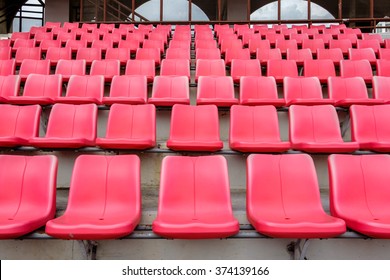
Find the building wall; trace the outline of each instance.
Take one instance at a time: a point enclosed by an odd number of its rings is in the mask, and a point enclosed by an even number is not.
[[[45,5],[46,5],[45,12],[45,22],[49,21],[54,22],[64,22],[69,21],[69,7],[70,5],[69,0],[46,0]]]

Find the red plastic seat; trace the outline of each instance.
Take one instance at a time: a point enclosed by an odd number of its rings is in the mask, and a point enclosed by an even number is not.
[[[110,108],[110,110],[105,138],[97,138],[95,143],[99,146],[106,149],[130,149],[139,150],[153,148],[156,144],[156,113],[155,106],[150,104],[142,105],[113,104]]]
[[[7,103],[9,99],[15,97],[19,94],[20,88],[21,79],[20,76],[16,75],[11,75],[7,76],[0,76],[0,102],[3,103]]]
[[[196,62],[196,66],[195,81],[198,82],[199,77],[204,76],[226,76],[225,63],[223,59],[215,59],[217,60],[209,59],[198,59]]]
[[[0,203],[2,206],[0,209],[0,239],[8,239],[20,237],[36,230],[45,225],[48,220],[54,218],[56,210],[56,183],[58,162],[56,157],[52,155],[32,156],[4,155],[0,155]]]
[[[169,47],[166,52],[165,58],[168,59],[181,59],[190,60],[191,58],[190,49],[184,48]]]
[[[114,44],[113,45],[113,41],[109,40],[93,40],[92,43],[91,47],[94,48],[99,48],[101,49],[104,54],[108,48],[113,48]]]
[[[12,48],[8,46],[8,47],[6,46],[4,47],[0,47],[0,60],[8,60],[12,58]]]
[[[190,61],[187,59],[163,59],[161,63],[160,71],[160,75],[163,76],[184,76],[190,79]]]
[[[49,47],[46,54],[45,59],[51,60],[50,61],[51,65],[57,65],[58,61],[62,59],[67,60],[71,60],[72,58],[72,53],[70,48],[64,47],[65,48],[57,47]]]
[[[89,44],[93,44],[91,43],[95,40],[99,40],[100,38],[99,34],[96,32],[91,33],[87,32],[83,32],[81,35],[81,36],[80,40],[88,42],[86,43]]]
[[[271,49],[271,46],[269,40],[263,40],[255,39],[251,39],[249,42],[249,47],[248,45],[251,54],[256,54],[257,50],[258,49],[263,50],[267,50]]]
[[[267,34],[266,32],[265,39],[268,40],[269,40],[271,46],[275,47],[277,39],[278,40],[284,40],[285,38],[286,37],[282,34],[280,34],[272,32],[268,32]]]
[[[289,138],[293,149],[300,150],[311,153],[344,153],[353,152],[360,148],[357,142],[344,142],[341,135],[339,121],[335,107],[331,105],[304,106],[298,105],[292,105],[289,109]]]
[[[257,49],[256,53],[256,57],[260,62],[262,66],[266,66],[267,65],[269,60],[280,60],[283,58],[279,49]]]
[[[46,223],[46,233],[57,238],[68,239],[95,240],[119,238],[131,234],[140,221],[141,215],[140,161],[137,155],[117,155],[113,156],[97,155],[81,155],[76,160],[71,180],[68,204],[65,213],[61,216]]]
[[[372,95],[374,99],[382,100],[386,103],[390,103],[390,77],[373,76],[372,93]]]
[[[11,45],[11,39],[4,39],[0,40],[0,46],[1,48],[6,47],[10,47]]]
[[[77,104],[85,104],[92,103],[100,105],[102,103],[104,92],[104,78],[102,75],[86,76],[82,76],[72,75],[69,80],[67,88],[65,97],[59,97],[56,101],[60,103]]]
[[[276,82],[274,77],[254,77],[247,76],[241,78],[240,83],[240,104],[245,105],[273,105],[277,107],[285,106],[285,100],[281,98],[278,98],[278,94]]]
[[[38,47],[28,48],[30,47],[21,47],[17,49],[15,56],[15,60],[17,65],[21,65],[24,59],[40,60],[41,58],[41,49]]]
[[[290,39],[292,39],[296,40],[298,47],[301,47],[303,42],[303,40],[305,40],[309,39],[309,38],[308,34],[304,33],[300,33],[298,34],[292,34],[290,35]]]
[[[72,75],[83,76],[86,74],[86,61],[84,60],[66,60],[60,59],[57,64],[55,72],[55,74],[60,74],[62,77],[64,82],[70,81],[69,80]]]
[[[0,147],[11,147],[27,145],[30,138],[38,136],[39,130],[39,124],[40,120],[41,108],[39,105],[23,106],[18,106],[2,104],[0,106],[1,113],[0,124]]]
[[[374,50],[371,48],[360,48],[358,49],[349,49],[349,53],[348,55],[350,60],[368,60],[372,66],[376,64],[376,56]]]
[[[302,49],[306,49],[307,48],[311,50],[314,55],[316,55],[318,49],[325,49],[325,44],[323,40],[324,39],[304,39],[302,42]]]
[[[214,39],[206,40],[201,40],[197,39],[196,41],[195,39],[195,46],[196,48],[209,49],[216,49],[217,47],[216,41]]]
[[[331,34],[315,34],[313,38],[316,39],[322,39],[324,42],[325,47],[329,46],[329,44],[330,40],[334,39],[333,35]],[[328,30],[332,30],[333,33],[336,33],[336,37],[338,33],[336,32],[340,32],[336,29],[330,29]]]
[[[140,46],[140,41],[135,39],[126,39],[128,40],[123,40],[119,41],[118,48],[122,48],[129,49],[131,54],[135,54],[137,50]]]
[[[220,44],[221,44],[220,50],[221,48],[221,54],[223,55],[225,54],[227,49],[242,49],[242,41],[238,39],[223,39]]]
[[[318,49],[317,52],[317,59],[319,60],[330,59],[337,67],[340,63],[340,61],[344,59],[344,57],[341,49],[339,48],[333,48],[331,49]]]
[[[283,88],[284,96],[286,101],[286,105],[289,106],[294,104],[305,105],[313,105],[332,104],[333,100],[323,98],[321,85],[319,79],[316,77],[299,77],[295,78],[289,77],[284,77]]]
[[[76,60],[85,60],[87,64],[87,65],[91,65],[94,60],[101,60],[102,56],[102,50],[99,48],[79,48],[76,55]]]
[[[362,34],[361,30],[358,28],[350,28],[346,27],[348,28],[344,28],[342,32],[344,33],[342,34],[351,34],[355,35],[359,38],[361,38]]]
[[[87,42],[83,40],[68,39],[66,42],[65,46],[71,48],[72,52],[73,53],[77,53],[79,49],[86,48],[87,48]]]
[[[277,112],[274,106],[269,105],[263,106],[247,106],[235,105],[231,107],[230,114],[229,144],[231,149],[247,153],[248,152],[286,152],[290,147],[290,142],[282,142],[280,138],[279,126]]]
[[[306,59],[307,60],[313,60],[313,56],[311,50],[309,49],[287,49],[287,60],[295,60],[298,66],[304,65],[303,64]]]
[[[54,104],[50,114],[45,136],[41,137],[34,137],[29,139],[29,144],[32,146],[42,148],[79,148],[87,146],[95,146],[95,142],[97,130],[97,106],[93,104],[76,105],[70,104]]]
[[[37,32],[34,37],[35,40],[37,44],[41,44],[44,41],[49,40],[53,40],[53,34],[50,32]]]
[[[250,56],[249,49],[233,49],[227,48],[225,54],[225,62],[226,66],[230,66],[233,59],[239,59],[250,60]]]
[[[230,76],[218,76],[220,77],[212,76],[201,76],[199,78],[197,92],[197,99],[196,101],[197,105],[202,105],[213,104],[220,107],[229,107],[240,102],[235,98],[233,78]]]
[[[61,75],[48,75],[34,74],[30,74],[27,78],[23,91],[23,96],[17,96],[9,97],[8,100],[11,103],[20,105],[31,104],[35,104],[46,105],[55,103],[57,99],[61,96],[62,90],[62,79]]]
[[[59,31],[58,36],[57,34],[57,39],[55,40],[60,41],[61,44],[66,44],[68,40],[72,40],[75,41],[76,39],[76,34],[74,33],[70,33],[63,31]]]
[[[92,34],[93,32],[94,34],[97,29],[97,24],[95,23],[83,23],[81,27],[82,30],[87,34],[91,33]]]
[[[208,59],[217,60],[221,59],[221,54],[220,50],[216,48],[214,49],[200,48],[196,48],[196,61],[199,59]]]
[[[327,83],[328,77],[335,77],[336,75],[335,67],[333,61],[329,59],[319,59],[315,60],[308,60],[304,61],[303,66],[304,77],[318,77],[321,83]]]
[[[63,28],[65,28],[69,30],[71,30],[79,27],[79,23],[77,22],[64,22],[63,24]]]
[[[124,48],[108,48],[106,51],[105,59],[112,60],[119,60],[121,66],[122,65],[126,65],[127,61],[130,60],[131,56],[131,54],[130,49]]]
[[[147,80],[146,76],[114,76],[112,80],[110,89],[110,93],[109,97],[103,97],[103,103],[111,105],[115,103],[130,104],[142,104],[146,103],[147,99]]]
[[[390,167],[390,155],[331,155],[328,160],[330,193],[330,208],[331,214],[344,220],[348,228],[370,237],[375,238],[390,238],[390,222],[389,217],[390,211],[388,202],[390,197],[389,189],[390,175],[388,171]]]
[[[155,75],[155,62],[152,60],[128,60],[126,64],[125,76],[126,75],[142,75],[147,77],[147,81],[150,82],[148,83],[153,82]]]
[[[296,40],[292,39],[288,40],[283,39],[281,40],[277,40],[276,43],[275,48],[279,48],[282,54],[283,55],[285,55],[287,53],[287,49],[298,49],[298,45]]]
[[[309,155],[303,154],[281,155],[274,155],[252,154],[247,159],[247,218],[257,231],[268,236],[279,238],[325,238],[334,237],[340,235],[346,231],[346,226],[344,221],[326,214],[322,206],[318,181],[316,171],[313,160]]]
[[[189,51],[191,48],[191,41],[185,41],[171,40],[169,44],[169,48],[167,49],[167,53],[168,51],[168,49],[178,49],[178,48],[185,49]],[[171,52],[173,52],[172,50]]]
[[[187,77],[183,76],[156,76],[153,83],[152,95],[147,102],[159,106],[172,106],[175,104],[190,104],[189,89],[189,81]]]
[[[330,77],[328,80],[328,85],[329,99],[333,100],[335,106],[349,106],[354,104],[367,105],[383,104],[384,101],[379,99],[369,99],[366,85],[361,77],[344,78],[338,77]]]
[[[292,60],[269,60],[267,63],[267,76],[273,76],[275,79],[277,83],[282,83],[285,76],[286,77],[298,77],[298,70],[297,66],[296,61]]]
[[[371,150],[378,152],[390,152],[390,132],[388,124],[388,121],[390,117],[390,105],[367,106],[359,105],[354,105],[350,107],[351,123],[351,139],[359,143],[360,149]]]
[[[161,58],[160,51],[158,48],[138,48],[136,54],[136,60],[153,60],[155,64],[155,66],[159,66],[161,62]]]
[[[94,60],[92,63],[90,71],[90,75],[92,76],[96,75],[100,75],[104,77],[105,82],[110,82],[114,76],[120,75],[120,61],[118,60],[114,60],[107,59],[103,60]]]
[[[356,47],[358,38],[356,34],[349,34],[341,33],[343,34],[338,34],[337,39],[340,40],[348,40],[352,43],[352,47]]]
[[[167,143],[167,147],[176,151],[208,151],[210,152],[217,151],[223,148],[223,143],[220,139],[218,110],[215,105],[210,105],[194,106],[177,104],[173,106],[171,119],[170,134]]]
[[[369,48],[373,50],[376,55],[378,54],[381,47],[380,45],[380,41],[375,39],[365,39],[363,40],[357,40],[357,47],[358,49],[362,49]],[[382,36],[379,34],[374,34],[377,35],[380,37]],[[373,33],[372,35],[374,35]]]
[[[384,43],[384,40],[381,34],[375,33],[364,33],[360,34],[362,35],[362,40],[360,41],[365,41],[374,40],[378,41],[380,44]],[[359,44],[359,39],[358,42]]]
[[[261,68],[259,60],[255,59],[233,59],[231,63],[231,76],[233,77],[233,81],[236,83],[240,82],[241,77],[248,76],[261,76]]]
[[[29,39],[30,37],[30,33],[28,32],[12,32],[11,35],[10,40],[11,38],[11,42],[15,42],[18,39]]]
[[[229,184],[227,164],[226,160],[222,155],[212,156],[189,157],[181,156],[168,156],[164,158],[162,164],[157,217],[153,222],[152,228],[155,233],[162,236],[170,238],[198,239],[205,238],[224,238],[238,233],[239,229],[239,224],[233,215],[230,197],[230,188]]]
[[[42,60],[24,59],[20,67],[19,72],[20,77],[21,75],[22,81],[26,80],[29,74],[36,74],[49,75],[50,73],[50,60]]]
[[[385,59],[390,60],[390,48],[386,49],[380,49],[379,52],[379,59]]]
[[[16,67],[16,63],[14,59],[10,59],[8,60],[0,60],[0,76],[4,76],[13,75],[15,74]]]
[[[14,43],[13,44],[12,48],[13,52],[15,52],[20,48],[22,47],[27,48],[35,48],[36,44],[36,41],[33,39],[18,39],[20,38],[16,39]]]
[[[363,78],[366,83],[371,83],[373,75],[371,66],[369,61],[367,60],[358,60],[354,61],[348,60],[344,60],[340,61],[340,76],[344,78],[355,77],[359,77]]]
[[[113,32],[115,28],[115,24],[111,23],[113,24],[104,23],[100,23],[99,26],[99,30],[104,30],[109,32]]]
[[[381,59],[376,61],[376,72],[377,76],[381,76],[390,77],[390,60],[385,59]]]
[[[102,41],[111,43],[115,46],[117,46],[118,45],[120,40],[122,40],[122,35],[118,33],[107,33],[107,32],[103,34],[103,39]]]
[[[342,50],[343,55],[347,55],[350,48],[352,48],[352,44],[351,40],[347,39],[340,39],[336,40],[330,40],[329,43],[329,49],[337,48]]]

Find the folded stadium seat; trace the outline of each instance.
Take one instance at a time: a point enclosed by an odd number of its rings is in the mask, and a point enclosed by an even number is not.
[[[61,48],[61,42],[58,40],[42,40],[38,47],[40,47],[42,52],[45,53],[47,52],[49,47]]]
[[[381,35],[377,33],[363,33],[361,34],[362,36],[362,40],[375,40],[379,42],[381,44],[385,43],[384,42],[384,40],[382,36],[383,35]]]
[[[214,39],[206,40],[197,40],[199,39],[195,40],[195,48],[213,49],[217,48],[217,45],[215,40]]]
[[[340,34],[337,36],[337,40],[348,40],[352,43],[352,47],[356,47],[357,46],[357,42],[358,38],[356,34],[346,34],[342,33],[344,34]]]
[[[112,42],[114,46],[116,46],[118,45],[120,40],[122,40],[122,35],[117,33],[105,33],[103,36],[103,40],[101,41]]]
[[[386,59],[378,59],[376,63],[376,72],[377,76],[383,76],[390,77],[390,60]]]
[[[123,40],[119,41],[118,48],[122,48],[129,49],[131,54],[135,54],[137,50],[140,46],[140,41],[135,39],[126,39],[128,40]]]
[[[28,75],[31,74],[36,74],[49,75],[50,73],[50,60],[42,60],[24,59],[21,65],[19,70],[19,74],[21,77],[22,81],[26,80]]]
[[[114,76],[111,83],[110,89],[110,93],[109,97],[103,97],[103,103],[106,104],[111,105],[115,103],[132,104],[143,104],[147,102],[147,76],[126,76]]]
[[[361,48],[357,49],[349,49],[349,55],[348,53],[349,59],[350,60],[368,60],[372,66],[376,64],[376,56],[374,50],[371,48]]]
[[[249,41],[248,46],[249,49],[251,54],[253,55],[256,54],[257,49],[271,49],[271,46],[269,40],[264,39],[260,39],[256,37],[252,37]]]
[[[187,49],[189,52],[191,48],[191,41],[185,41],[171,40],[169,43],[169,48],[177,49],[178,48]]]
[[[4,76],[13,75],[15,74],[16,67],[16,63],[14,59],[10,59],[8,60],[0,60],[0,76]]]
[[[310,153],[346,153],[353,152],[359,149],[359,144],[356,142],[345,142],[343,141],[340,129],[339,121],[335,107],[331,105],[303,106],[301,105],[292,105],[289,109],[289,138],[293,149],[300,150]]]
[[[61,22],[52,22],[46,21],[44,26],[49,30],[50,30],[55,27],[61,27]]]
[[[256,59],[258,59],[259,60],[261,65],[264,66],[266,66],[267,65],[269,60],[280,60],[283,58],[279,49],[257,49],[256,54]]]
[[[190,41],[191,41],[191,35],[190,31],[188,32],[175,31],[172,37],[173,40]]]
[[[279,40],[276,40],[275,48],[279,48],[282,54],[282,55],[286,55],[287,51],[287,49],[298,49],[298,45],[296,40],[292,39],[288,40],[282,39],[283,40],[277,39]]]
[[[390,238],[390,228],[388,200],[389,196],[389,183],[390,181],[388,169],[390,166],[390,155],[331,155],[328,159],[330,195],[330,208],[331,214],[344,220],[348,228],[370,237],[375,238]]]
[[[318,77],[321,83],[327,83],[328,79],[328,77],[335,77],[336,75],[335,67],[333,61],[329,59],[318,59],[316,60],[305,60],[303,64],[303,71],[304,77]]]
[[[128,30],[124,29],[115,29],[111,32],[114,34],[119,34],[119,37],[120,41],[124,39],[126,39],[127,33],[128,35]],[[119,43],[120,42],[116,43],[119,44]]]
[[[69,79],[68,85],[66,91],[66,96],[62,97],[62,96],[55,101],[61,103],[76,104],[85,104],[92,103],[100,105],[102,104],[104,92],[104,75],[91,75],[82,76],[72,75]]]
[[[95,23],[83,23],[81,27],[81,29],[85,32],[95,33],[93,32],[96,31],[97,27],[97,24]]]
[[[6,46],[4,47],[0,47],[0,60],[8,60],[12,58],[12,48],[10,46]]]
[[[7,239],[18,238],[36,230],[45,225],[47,221],[54,218],[56,210],[56,182],[58,162],[57,158],[52,155],[29,156],[11,155],[0,155],[0,202],[2,206],[0,210],[0,239]]]
[[[179,48],[173,47],[175,48],[169,47],[166,51],[165,59],[183,59],[190,60],[191,58],[190,49],[188,48]]]
[[[301,47],[302,45],[303,40],[305,39],[309,39],[308,34],[304,33],[305,34],[292,34],[290,35],[290,39],[296,40],[298,47]]]
[[[336,48],[341,49],[342,52],[344,56],[348,55],[348,52],[351,47],[352,49],[352,42],[348,39],[339,39],[337,40],[330,40],[329,43],[329,49],[333,49]]]
[[[99,30],[104,30],[108,32],[113,32],[115,28],[115,24],[101,23],[99,25]]]
[[[362,36],[362,33],[360,29],[358,28],[347,28],[349,27],[342,29],[343,34],[353,34],[357,36],[359,38],[363,37]]]
[[[233,78],[230,76],[201,76],[198,81],[197,96],[196,105],[202,105],[213,104],[219,107],[229,107],[240,102],[235,96]]]
[[[156,48],[138,48],[136,52],[136,60],[153,60],[155,64],[155,66],[159,66],[161,62],[161,59],[160,50]]]
[[[235,47],[242,48],[242,41],[239,39],[238,39],[236,34],[229,33],[225,34],[225,33],[217,37],[217,39],[218,45],[222,47],[222,43],[228,47]],[[233,43],[233,46],[230,45]]]
[[[251,40],[255,41],[259,41],[262,40],[261,34],[256,33],[253,33],[253,29],[251,32],[245,33],[243,34],[242,38],[243,46],[245,47],[249,47],[249,44]]]
[[[11,98],[15,97],[19,94],[20,88],[21,79],[19,75],[13,75],[1,76],[0,74],[0,102],[3,103],[8,103],[8,99]],[[1,64],[1,59],[0,62]]]
[[[65,47],[67,47],[71,48],[72,52],[73,53],[77,53],[79,49],[86,48],[87,48],[87,42],[83,40],[76,40],[68,39],[66,42]]]
[[[91,65],[94,60],[101,60],[102,56],[102,50],[99,48],[79,48],[76,55],[76,60],[85,60],[87,64],[87,65]]]
[[[106,52],[108,48],[113,48],[113,41],[109,40],[93,40],[92,43],[91,47],[94,48],[99,48],[101,49],[103,53],[107,53]]]
[[[372,105],[383,104],[385,100],[377,99],[370,99],[368,96],[367,88],[363,78],[359,77],[341,78],[343,77],[329,77],[328,82],[328,87],[329,99],[333,100],[335,106],[350,106],[355,104],[364,105]]]
[[[228,175],[227,162],[223,156],[218,155],[210,156],[189,157],[183,156],[168,156],[164,158],[162,164],[157,218],[153,221],[152,228],[156,234],[169,238],[195,239],[216,238],[224,238],[238,233],[239,229],[239,224],[233,215],[232,206],[230,198],[230,187]]]
[[[177,104],[173,106],[171,119],[169,139],[167,141],[167,147],[172,150],[179,151],[203,151],[214,152],[223,149],[223,143],[220,138],[218,110],[215,105],[208,105],[194,106]]]
[[[329,47],[329,41],[335,38],[330,34],[316,34],[315,36],[314,34],[314,39],[322,39],[324,42],[325,47]]]
[[[386,103],[390,103],[390,77],[374,76],[373,78],[372,91],[372,95],[374,99],[377,99],[382,100]]]
[[[13,105],[1,104],[0,107],[1,112],[0,125],[0,147],[11,147],[27,145],[30,138],[38,136],[41,110],[41,107],[38,105],[24,106],[17,106]]]
[[[390,48],[385,49],[383,48],[381,49],[379,49],[379,51],[378,58],[381,59],[385,59],[390,60]]]
[[[195,80],[197,83],[200,76],[226,76],[225,63],[223,59],[198,59],[196,62],[196,65]]]
[[[168,43],[168,36],[167,31],[154,31],[148,35],[148,39],[146,40],[157,41],[161,41],[164,43],[156,46],[157,47],[162,48],[163,51],[166,45],[167,47]],[[152,47],[154,47],[153,45]]]
[[[309,48],[315,56],[317,54],[317,50],[320,49],[325,49],[325,44],[323,39],[304,39],[302,42],[302,49],[304,49]]]
[[[306,59],[307,60],[312,60],[313,58],[313,56],[311,50],[307,48],[308,49],[287,49],[287,60],[295,60],[298,66],[304,65],[303,64]]]
[[[148,33],[149,32],[136,29],[132,33],[128,33],[126,36],[126,41],[129,40],[136,40],[142,43],[147,36]]]
[[[226,39],[222,40],[221,47],[220,46],[221,54],[224,55],[225,55],[227,49],[243,49],[242,45],[242,41],[240,39],[228,40],[224,40]],[[249,53],[249,50],[248,51]]]
[[[187,59],[163,59],[161,63],[160,71],[160,75],[163,76],[184,76],[190,79],[190,61]]]
[[[275,155],[253,154],[247,158],[247,194],[246,198],[248,219],[255,229],[262,234],[276,238],[325,238],[334,237],[343,234],[346,230],[346,226],[344,221],[338,218],[328,215],[323,208],[321,202],[318,180],[314,163],[312,158],[306,154]]]
[[[91,33],[87,32],[83,32],[81,35],[81,36],[80,40],[85,41],[86,41],[88,45],[93,44],[91,43],[95,40],[99,40],[100,38],[99,34],[96,32]]]
[[[195,41],[200,40],[204,40],[209,41],[207,40],[212,40],[214,39],[214,35],[212,31],[209,29],[210,30],[206,30],[196,31],[195,29]]]
[[[335,66],[339,66],[341,60],[345,59],[344,58],[342,50],[339,48],[334,48],[330,49],[318,49],[317,52],[317,58],[318,60],[329,59],[333,62]]]
[[[277,87],[276,82],[274,77],[261,77],[245,76],[241,77],[240,84],[240,104],[245,105],[273,105],[277,107],[285,106],[285,100],[278,97]]]
[[[37,44],[39,44],[44,40],[53,40],[53,34],[50,32],[39,32],[35,34],[34,39],[35,40]]]
[[[312,40],[313,39],[315,35],[319,34],[319,29],[310,27],[309,29],[305,30],[305,33],[308,34],[309,38],[310,39]]]
[[[285,76],[286,77],[298,77],[298,70],[297,66],[296,61],[292,60],[277,60],[271,59],[273,60],[268,60],[267,65],[267,76],[273,76],[275,79],[277,83],[282,83]]]
[[[285,38],[290,40],[292,39],[291,36],[297,34],[298,34],[298,30],[294,28],[290,28],[286,29],[282,29],[280,32],[281,35],[282,33],[285,37]]]
[[[340,61],[340,76],[344,78],[353,77],[359,77],[363,78],[366,83],[371,83],[373,75],[371,66],[369,61],[367,60],[358,60],[354,61],[350,60],[344,60]]]
[[[351,123],[351,136],[352,140],[358,142],[361,150],[371,150],[377,152],[390,152],[390,131],[388,128],[388,122],[390,115],[389,113],[390,105],[365,106],[363,105],[354,105],[350,107]]]
[[[45,59],[50,60],[51,65],[54,66],[58,64],[59,60],[71,60],[72,58],[72,53],[70,48],[66,47],[60,48],[62,47],[49,47],[46,54]]]
[[[47,126],[47,130],[45,136],[39,137],[33,137],[29,139],[29,145],[40,148],[69,148],[74,149],[89,146],[95,146],[96,133],[97,129],[97,106],[94,104],[75,105],[71,104],[54,104],[52,108]]]
[[[328,28],[324,30],[322,34],[317,34],[320,35],[329,35],[334,38],[336,39],[337,37],[341,32],[341,30],[340,29],[332,28]]]
[[[257,152],[284,152],[290,149],[290,142],[281,142],[280,137],[279,126],[277,112],[275,107],[271,105],[259,106],[250,106],[232,105],[230,112],[229,144],[231,149],[246,153]]]
[[[375,39],[365,39],[363,40],[357,40],[357,48],[360,49],[371,48],[377,56],[379,54],[379,50],[381,49],[380,41],[379,41]],[[382,35],[376,34],[377,35],[381,36]]]
[[[250,54],[249,49],[244,49],[232,48],[234,49],[228,48],[225,52],[225,62],[226,66],[230,66],[233,59],[237,59],[250,60]]]
[[[68,60],[60,59],[58,62],[56,67],[55,74],[59,74],[61,75],[64,82],[68,82],[70,78],[72,75],[83,76],[86,74],[86,61],[84,60]]]
[[[155,75],[155,64],[154,60],[128,60],[126,64],[125,76],[126,75],[133,75],[140,76],[138,75],[146,76],[147,78],[148,83],[149,83],[153,82]]]
[[[71,180],[68,203],[65,213],[61,216],[46,223],[46,233],[51,236],[62,239],[91,240],[111,239],[123,237],[130,234],[138,224],[141,218],[141,198],[140,175],[140,161],[138,155],[116,155],[112,156],[100,155],[81,155],[76,159]],[[85,197],[88,197],[88,203],[86,203]]]
[[[33,39],[16,39],[12,46],[12,51],[15,53],[18,49],[22,47],[27,48],[35,48],[36,45],[36,41]]]
[[[241,78],[241,77],[248,76],[260,76],[262,75],[261,70],[261,68],[259,60],[255,59],[233,59],[231,63],[231,75],[233,78],[234,83],[239,83]]]
[[[0,41],[0,45],[1,49],[3,47],[11,47],[11,39],[3,39],[1,40]]]
[[[282,34],[275,33],[271,32],[267,32],[269,33],[266,33],[265,38],[267,40],[269,40],[271,47],[275,47],[276,45],[276,41],[279,40],[284,40],[285,38],[286,37]]]
[[[79,27],[79,23],[77,22],[64,22],[63,24],[63,28],[66,28],[67,30],[71,30]]]
[[[139,105],[113,104],[110,108],[105,138],[96,138],[96,145],[106,149],[129,149],[140,150],[152,148],[156,145],[156,113],[155,106],[151,104]]]
[[[95,60],[93,61],[91,66],[90,73],[91,76],[100,75],[104,77],[105,82],[110,82],[114,76],[119,75],[120,75],[120,61],[118,60],[114,60],[107,59],[103,60]]]
[[[154,49],[158,49],[160,52],[160,54],[163,54],[165,49],[164,41],[160,40],[153,40],[147,39],[142,42],[142,48],[145,49],[149,48]]]
[[[109,48],[106,50],[105,59],[108,60],[117,60],[121,63],[119,64],[125,66],[127,62],[131,57],[131,53],[130,49],[124,48]]]
[[[74,41],[75,39],[76,41],[76,34],[74,33],[69,33],[65,31],[59,31],[57,37],[57,39],[56,40],[61,42],[61,44],[66,44],[68,40]]]
[[[299,105],[313,105],[332,104],[334,100],[328,99],[324,99],[322,94],[322,90],[319,78],[315,77],[285,77],[283,81],[283,91],[287,107],[294,104]]]
[[[34,74],[30,74],[27,78],[23,91],[23,96],[11,96],[8,98],[8,102],[14,104],[22,105],[29,104],[38,104],[43,105],[54,104],[61,95],[62,91],[62,75],[48,75]]]
[[[27,59],[34,60],[40,60],[41,58],[41,49],[38,47],[31,47],[33,48],[27,47],[21,47],[17,49],[15,56],[16,65],[21,65],[23,61],[23,60]]]
[[[145,32],[150,33],[154,28],[153,24],[138,24],[138,30]]]
[[[18,39],[29,39],[30,37],[30,33],[28,32],[12,32],[10,38],[12,43],[13,43]]]
[[[213,49],[201,48],[196,48],[196,60],[201,59],[221,59],[221,53],[219,49],[217,48]]]
[[[189,89],[189,79],[185,76],[156,76],[153,83],[152,96],[148,99],[148,103],[153,104],[157,106],[172,106],[175,104],[190,104]]]

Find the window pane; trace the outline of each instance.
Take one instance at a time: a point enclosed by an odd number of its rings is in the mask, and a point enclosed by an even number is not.
[[[327,7],[323,7],[315,3],[311,2],[311,19],[333,19],[337,17],[338,15],[338,0],[328,0],[326,3]],[[329,11],[325,8],[330,8],[330,11]]]
[[[299,0],[282,0],[281,3],[281,19],[284,20],[295,20],[302,19],[304,20],[308,19],[308,3],[307,1]]]
[[[261,1],[256,0],[258,1],[251,1],[251,12],[250,19],[253,20],[277,20],[278,15],[277,12],[278,2],[276,1],[265,5],[266,2],[269,2],[267,1]]]

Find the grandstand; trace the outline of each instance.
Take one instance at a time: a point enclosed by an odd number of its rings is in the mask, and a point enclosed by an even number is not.
[[[387,32],[390,12],[388,1],[370,0],[304,1],[306,17],[292,20],[283,18],[283,0],[275,1],[275,19],[253,19],[254,12],[272,2],[267,0],[251,1],[186,1],[185,20],[166,13],[170,0],[150,1],[158,4],[157,20],[139,8],[149,1],[85,0],[5,1],[1,3],[0,79],[0,259],[389,259],[390,137],[387,121],[390,116],[390,39]],[[312,3],[321,6],[334,18],[319,19],[312,16]],[[206,19],[198,19],[198,10]]]

